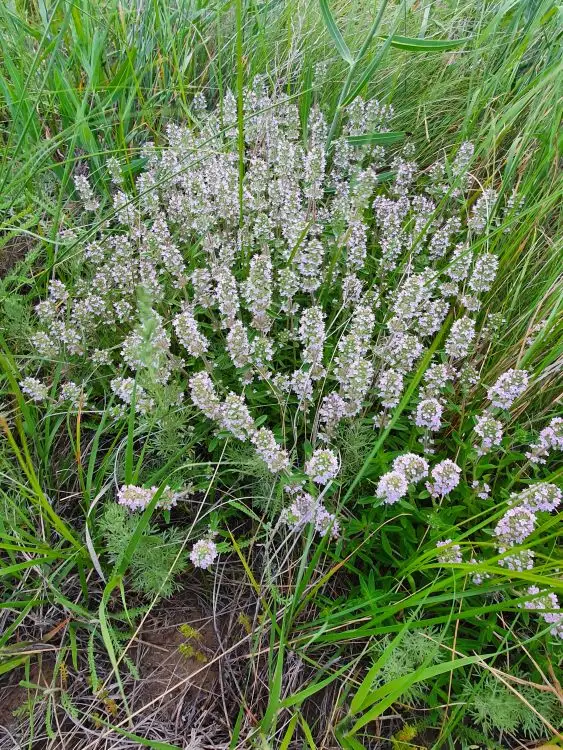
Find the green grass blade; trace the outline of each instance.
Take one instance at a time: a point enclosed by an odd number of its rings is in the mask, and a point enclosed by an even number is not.
[[[354,64],[354,59],[339,30],[328,4],[328,0],[319,0],[322,16],[328,30],[341,57],[351,66]]]
[[[389,43],[395,48],[411,52],[438,52],[451,50],[466,45],[472,38],[465,38],[448,40],[404,37],[404,36],[393,35]]]

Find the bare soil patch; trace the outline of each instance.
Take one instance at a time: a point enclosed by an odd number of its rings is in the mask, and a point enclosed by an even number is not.
[[[31,249],[33,244],[33,239],[25,235],[16,235],[9,238],[3,246],[0,246],[0,278],[6,276],[11,269],[21,260],[22,260]]]
[[[218,666],[212,662],[219,646],[212,619],[196,609],[179,607],[173,602],[158,610],[142,631],[137,656],[137,661],[141,679],[136,685],[134,701],[136,710],[143,705],[151,704],[150,709],[157,709],[162,718],[178,721],[184,712],[184,703],[189,696],[191,711],[196,695],[203,702],[218,699],[213,690],[218,681]]]
[[[8,683],[0,686],[0,746],[11,733],[15,731],[22,718],[21,714],[29,700],[36,700],[41,690],[51,687],[55,663],[55,659],[49,654],[44,654],[31,664],[28,678],[23,667],[17,669],[11,674]],[[34,688],[21,686],[19,683],[24,680],[39,687]]]

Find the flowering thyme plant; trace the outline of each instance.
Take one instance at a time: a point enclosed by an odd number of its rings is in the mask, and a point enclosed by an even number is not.
[[[394,113],[389,105],[358,99],[347,109],[342,133],[327,151],[327,125],[322,112],[314,105],[303,128],[295,104],[257,80],[245,95],[244,159],[239,150],[235,97],[228,92],[220,108],[212,109],[198,99],[193,125],[169,125],[164,149],[147,143],[143,151],[144,167],[129,191],[118,163],[107,164],[114,187],[112,218],[68,240],[83,264],[79,279],[53,278],[37,307],[33,351],[20,386],[25,397],[49,410],[64,401],[69,410],[87,410],[92,420],[105,410],[117,428],[134,408],[140,435],[156,429],[170,413],[191,423],[190,445],[198,461],[221,466],[225,455],[235,463],[250,452],[266,477],[269,522],[277,533],[316,531],[325,544],[353,544],[359,529],[356,504],[372,494],[368,525],[403,508],[445,510],[459,492],[490,508],[485,461],[508,444],[505,432],[513,406],[524,396],[532,374],[515,366],[491,382],[480,382],[478,365],[498,322],[480,309],[495,280],[499,259],[487,250],[486,233],[500,215],[520,210],[514,195],[504,202],[492,187],[466,200],[477,187],[470,174],[474,146],[465,142],[455,155],[421,171],[409,142],[393,154],[355,136],[387,132]],[[531,482],[528,466],[542,467],[562,445],[561,420],[555,417],[528,448],[528,459],[512,469],[519,487],[490,528],[491,536],[456,542],[452,522],[446,539],[432,540],[436,564],[463,567],[467,544],[484,545],[477,564],[491,548],[504,572],[530,569],[534,554],[518,548],[561,501],[561,492],[552,482]],[[346,486],[346,453],[342,435],[354,423],[372,430],[354,492]],[[554,593],[530,590],[528,609],[540,609],[553,634],[562,636],[563,627]],[[145,509],[158,488],[119,482],[116,499],[131,512]],[[222,548],[203,527],[189,557],[195,566],[206,569],[216,564]],[[86,213],[98,218],[101,204],[83,175],[75,181]],[[219,475],[219,490],[235,495],[246,479],[227,467]],[[165,511],[182,505],[182,488],[170,482],[157,506]],[[456,406],[472,394],[482,404],[466,419]],[[464,447],[460,450],[448,439],[453,423]],[[64,361],[64,381],[54,378],[58,361]],[[204,492],[211,478],[193,477]],[[472,579],[483,584],[491,575],[480,571]],[[509,499],[502,486],[494,504]],[[375,441],[386,449],[373,455]]]

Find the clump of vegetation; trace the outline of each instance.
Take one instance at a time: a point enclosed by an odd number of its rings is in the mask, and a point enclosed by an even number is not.
[[[150,595],[171,596],[177,585],[177,577],[187,568],[187,558],[182,549],[182,534],[179,529],[169,528],[162,531],[149,528],[135,543],[131,553],[128,567],[131,577],[131,585],[140,592]],[[119,566],[131,545],[138,524],[136,518],[115,502],[107,505],[99,520],[99,530],[104,539],[104,546],[110,562]]]
[[[520,730],[525,736],[534,739],[544,735],[545,729],[542,717],[557,726],[560,705],[556,696],[552,692],[539,691],[531,685],[523,685],[519,691],[512,690],[495,676],[490,674],[484,676],[476,685],[468,684],[463,694],[468,703],[468,714],[487,736],[495,736],[497,732],[515,734]]]
[[[57,641],[57,674],[65,674],[61,700],[50,690],[46,717],[35,717],[51,741],[72,717],[72,747],[109,740],[175,748],[196,740],[206,747],[377,747],[382,735],[395,747],[487,744],[502,747],[557,735],[560,689],[553,667],[563,633],[557,544],[559,536],[563,421],[557,409],[560,350],[556,152],[557,9],[547,2],[464,8],[453,0],[442,8],[355,8],[351,27],[323,1],[313,8],[182,3],[173,9],[154,3],[142,18],[127,7],[59,17],[65,3],[46,22],[43,6],[20,23],[18,6],[0,12],[9,39],[0,80],[12,131],[3,131],[4,149],[17,145],[15,158],[0,167],[5,237],[20,231],[33,245],[0,286],[4,321],[0,343],[2,410],[0,536],[9,606],[3,609],[0,674],[29,668],[30,655],[13,644]],[[139,673],[131,656],[156,605],[172,608],[178,596],[211,612],[221,649],[212,657],[198,648],[198,629],[184,623],[179,653],[220,678],[222,701],[194,695],[166,728],[153,700],[137,709]],[[32,105],[9,51],[29,32],[37,55],[26,74],[40,88]],[[133,51],[124,18],[142,44]],[[161,88],[165,80],[178,89],[173,99]],[[117,101],[120,121],[108,127]]]

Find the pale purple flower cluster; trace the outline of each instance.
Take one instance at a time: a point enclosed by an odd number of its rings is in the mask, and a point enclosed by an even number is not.
[[[402,474],[409,484],[419,482],[427,476],[429,467],[428,463],[424,457],[413,453],[407,453],[401,455],[394,459],[392,466],[393,470]]]
[[[460,467],[454,462],[449,459],[445,459],[435,465],[431,471],[432,482],[428,482],[426,486],[432,497],[438,498],[442,498],[449,494],[459,484],[461,471]]]
[[[320,484],[326,484],[332,479],[336,477],[339,471],[339,460],[335,453],[331,450],[322,448],[314,451],[310,458],[305,464],[305,472],[313,482]]]
[[[367,247],[367,227],[360,219],[354,218],[350,222],[348,230],[346,243],[347,255],[346,259],[348,268],[352,271],[357,271],[362,269],[365,262]]]
[[[422,401],[418,404],[415,420],[416,426],[425,428],[431,431],[438,431],[441,427],[441,421],[443,410],[441,402],[434,398],[430,398]]]
[[[235,437],[243,442],[248,441],[255,447],[257,453],[266,464],[272,473],[277,473],[287,470],[290,465],[290,459],[287,451],[279,446],[272,431],[264,427],[257,429],[254,420],[242,395],[230,391],[222,402],[218,395],[214,385],[209,375],[205,370],[191,376],[190,383],[191,397],[194,404],[210,419],[218,423],[221,428],[229,432]]]
[[[287,470],[290,465],[290,459],[288,454],[276,441],[273,432],[266,428],[262,427],[257,430],[251,435],[250,439],[255,448],[257,453],[264,461],[272,473],[278,473]]]
[[[263,333],[269,331],[273,320],[267,313],[272,301],[272,263],[270,254],[265,252],[252,256],[248,276],[242,287],[243,294],[248,307],[253,315],[252,326]]]
[[[385,369],[380,372],[377,382],[377,392],[383,407],[387,409],[391,409],[398,405],[403,389],[403,383],[404,379],[402,373],[396,370],[390,369]]]
[[[469,287],[476,293],[480,293],[489,291],[496,277],[499,262],[498,257],[490,253],[484,253],[476,259],[473,271],[468,283]]]
[[[111,389],[116,396],[127,405],[132,404],[134,394],[135,398],[135,411],[141,414],[146,414],[154,408],[154,401],[139,384],[135,385],[135,379],[130,377],[126,378],[117,377],[111,380],[110,385]]]
[[[82,174],[74,176],[74,181],[75,187],[81,199],[84,210],[89,212],[96,211],[99,207],[100,203],[95,196],[93,191],[86,176]]]
[[[25,377],[19,384],[22,392],[29,396],[34,401],[39,403],[46,400],[48,398],[49,390],[46,385],[36,378],[32,377]]]
[[[491,578],[490,574],[484,571],[480,571],[473,574],[471,578],[472,582],[476,585],[481,585],[487,580]],[[474,558],[469,559],[469,564],[473,565],[477,565],[482,564],[482,562]]]
[[[244,325],[240,320],[235,320],[229,330],[227,336],[227,349],[233,363],[236,368],[243,368],[249,363],[251,354],[251,348],[249,342],[247,330]]]
[[[563,418],[559,417],[554,417],[546,427],[541,430],[536,443],[530,445],[530,451],[526,453],[527,458],[533,463],[540,464],[545,464],[547,458],[551,451],[556,450],[563,451]]]
[[[453,281],[458,282],[463,281],[468,275],[473,258],[471,249],[464,243],[459,243],[454,249],[448,266],[444,270],[445,274]]]
[[[488,483],[482,481],[474,480],[471,485],[477,496],[478,497],[486,501],[490,496],[491,489]]]
[[[489,451],[494,447],[500,445],[503,434],[503,430],[502,423],[490,414],[490,413],[486,412],[478,417],[474,428],[476,433],[481,439],[480,445],[476,446],[477,451],[479,455],[483,455]]]
[[[499,566],[504,567],[510,570],[521,572],[525,570],[529,570],[533,568],[535,554],[533,550],[527,549],[516,551],[511,551],[510,554],[505,554],[509,548],[500,546],[498,549],[499,554],[503,555],[498,562]]]
[[[323,397],[319,411],[319,422],[324,425],[326,430],[329,434],[333,431],[335,427],[345,415],[346,411],[346,404],[341,396],[337,393],[333,392]]]
[[[131,511],[142,511],[149,505],[159,488],[155,486],[148,488],[132,485],[124,485],[118,490],[117,502],[126,507]],[[166,487],[158,501],[156,507],[164,509],[169,509],[177,504],[177,495],[170,488]]]
[[[392,470],[382,475],[379,480],[376,490],[376,496],[386,504],[394,504],[408,493],[409,484],[415,484],[425,478],[428,472],[428,463],[425,458],[413,453],[407,453],[401,455],[394,459],[392,466]]]
[[[559,602],[555,593],[540,590],[537,586],[533,585],[528,588],[526,593],[534,598],[525,602],[520,606],[529,610],[544,610],[540,612],[542,619],[551,626],[550,631],[553,636],[563,639],[563,612],[561,612]]]
[[[382,475],[377,485],[376,492],[376,496],[386,504],[394,504],[407,494],[409,484],[403,473],[397,470],[393,470]]]
[[[303,362],[310,366],[309,373],[310,377],[314,380],[318,379],[324,376],[325,372],[323,365],[323,357],[325,337],[324,315],[321,306],[314,306],[304,310],[301,316],[299,331],[299,336],[304,348],[302,355]]]
[[[206,371],[202,371],[193,375],[190,379],[189,384],[193,403],[211,420],[220,421],[222,414],[222,407],[221,402],[216,392],[212,379]]]
[[[178,341],[181,343],[191,356],[198,357],[205,353],[209,347],[209,341],[199,330],[197,322],[195,318],[193,307],[188,303],[184,303],[181,312],[174,317],[173,321],[173,325]]]
[[[72,407],[76,409],[86,407],[86,401],[83,386],[77,384],[71,381],[62,383],[59,396],[59,402],[69,402]]]
[[[497,192],[493,189],[484,189],[482,194],[473,205],[470,218],[467,225],[476,233],[481,233],[486,227],[490,220],[492,212],[496,203],[498,196]]]
[[[535,528],[536,522],[536,514],[525,506],[511,507],[498,522],[493,532],[498,541],[499,545],[505,548],[520,544],[532,534]]]
[[[518,493],[513,493],[509,500],[509,506],[516,507],[522,506],[527,508],[534,513],[541,512],[550,512],[556,509],[560,505],[562,497],[562,492],[560,488],[554,484],[545,482],[541,482],[531,485]]]
[[[508,410],[512,405],[524,392],[528,385],[528,373],[524,370],[509,369],[501,375],[493,385],[488,388],[487,394],[492,406]]]
[[[308,493],[297,491],[291,504],[281,512],[280,521],[289,526],[296,532],[300,532],[308,523],[312,523],[319,534],[323,537],[330,531],[332,537],[337,538],[339,535],[339,525],[335,515],[328,512],[322,502],[317,498]]]
[[[367,394],[373,378],[373,365],[370,360],[366,358],[375,321],[375,316],[370,308],[360,304],[355,310],[350,321],[348,332],[339,342],[334,364],[334,374],[340,385],[340,393],[346,405],[346,416],[354,416],[360,412],[363,400]]]
[[[464,316],[454,322],[451,329],[445,344],[445,350],[448,355],[454,359],[458,359],[467,356],[476,335],[475,328],[475,321],[468,317]]]
[[[437,542],[436,547],[441,550],[441,551],[438,557],[439,562],[443,564],[453,564],[462,563],[463,559],[462,558],[461,547],[457,544],[453,544],[451,539],[446,539],[446,540]]]
[[[248,439],[253,435],[255,430],[254,421],[243,396],[230,390],[222,403],[220,423],[222,428],[228,431],[238,439],[244,441]]]
[[[218,550],[217,546],[213,540],[209,538],[203,538],[194,544],[190,553],[190,559],[194,567],[206,570],[214,563],[218,555]]]
[[[449,363],[434,363],[428,367],[424,375],[424,384],[420,391],[420,395],[423,399],[439,397],[447,387],[454,379],[456,375],[456,371]]]

